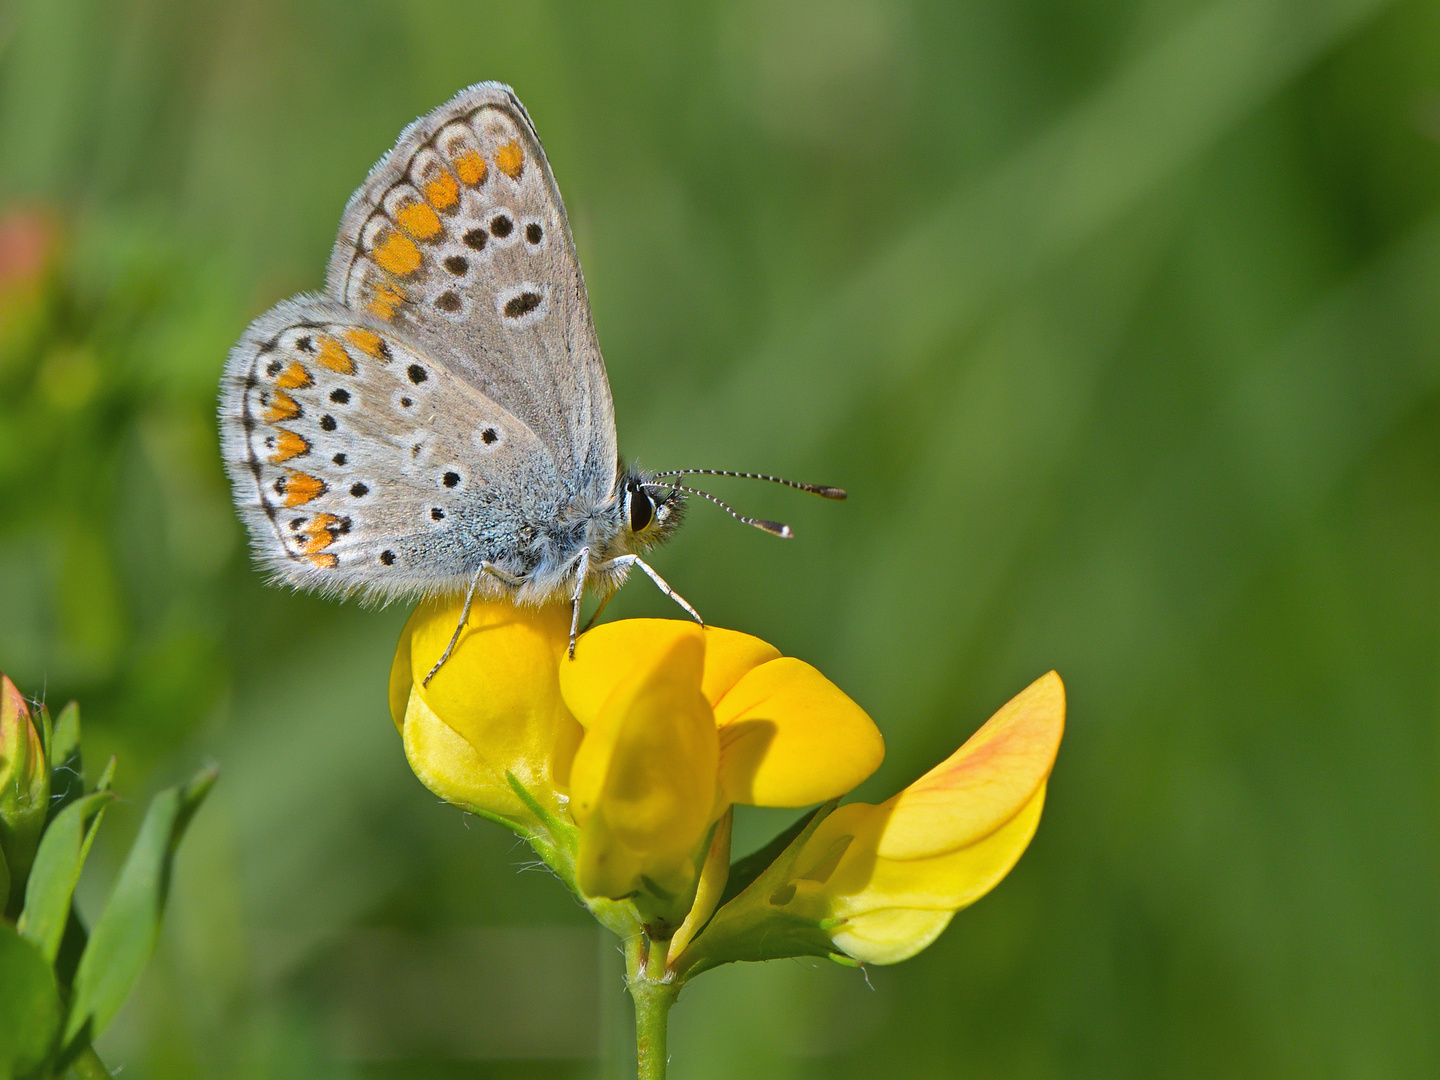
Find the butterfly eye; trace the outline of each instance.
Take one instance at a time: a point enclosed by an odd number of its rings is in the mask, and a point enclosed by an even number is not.
[[[654,506],[648,494],[642,489],[635,488],[630,490],[629,509],[630,528],[632,532],[637,533],[649,526],[654,516]]]

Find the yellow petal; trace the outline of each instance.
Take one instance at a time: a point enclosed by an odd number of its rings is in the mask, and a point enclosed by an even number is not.
[[[715,792],[718,743],[712,711],[700,691],[705,643],[697,626],[666,636],[666,644],[631,657],[628,668],[591,722],[571,768],[571,811],[582,828],[580,865],[576,869],[583,890],[592,895],[622,896],[633,890],[637,876],[673,875],[680,860],[690,860],[710,825]],[[639,862],[598,851],[595,844],[614,845],[636,856]],[[581,700],[585,691],[567,682],[567,687]],[[604,866],[620,868],[592,873],[586,870]]]
[[[825,916],[852,917],[885,908],[956,911],[976,901],[1001,881],[1019,859],[1036,831],[1044,802],[1043,784],[1027,804],[1002,827],[971,846],[939,855],[917,859],[891,859],[876,854],[887,827],[884,806],[852,804],[839,808],[813,834],[797,867],[800,872],[795,906],[816,912],[822,905]],[[846,835],[853,838],[848,845],[842,845]]]
[[[739,803],[783,807],[806,806],[844,794],[870,775],[883,759],[884,747],[880,733],[868,715],[816,669],[798,659],[782,657],[754,667],[737,680],[716,706],[716,720],[721,729],[721,785],[727,800]]]
[[[948,910],[920,910],[901,908],[888,908],[869,912],[849,920],[832,937],[833,943],[841,950],[862,963],[893,964],[910,958],[930,945],[948,925],[955,913]]]
[[[1002,826],[1027,804],[1050,774],[1063,732],[1065,712],[1064,687],[1058,675],[1054,671],[1040,678],[1004,706],[953,755],[888,802],[889,816],[878,853],[888,858],[913,859],[950,851],[970,845]]]
[[[414,680],[412,670],[411,631],[416,616],[413,612],[400,637],[392,664],[389,680],[389,702],[392,719],[398,730],[403,733],[404,721]]]
[[[706,627],[704,631],[706,646],[705,666],[702,690],[712,706],[716,706],[746,673],[781,656],[780,650],[756,637],[736,631],[714,627]]]
[[[575,726],[560,697],[556,672],[568,643],[569,610],[561,604],[533,610],[502,602],[476,602],[454,651],[427,686],[422,683],[454,634],[462,605],[459,600],[423,602],[411,616],[396,656],[409,647],[411,684],[430,710],[469,744],[503,781],[507,769],[538,797],[553,787],[556,752],[575,740],[567,730]],[[392,701],[405,680],[392,672]]]
[[[561,691],[571,712],[584,728],[589,728],[610,696],[637,664],[651,665],[655,654],[668,649],[677,639],[701,637],[701,628],[693,622],[668,619],[626,619],[604,624],[581,635],[578,640],[574,658],[560,667]]]
[[[662,865],[652,856],[648,868],[640,854],[618,841],[607,827],[602,814],[591,818],[581,834],[576,860],[576,882],[586,896],[619,899],[636,892],[647,869],[652,880],[669,881],[675,870],[674,860],[666,854]]]
[[[527,819],[530,815],[515,795],[497,763],[482,756],[460,735],[435,715],[418,692],[412,692],[401,724],[406,755],[415,774],[429,790],[449,802],[519,820]]]

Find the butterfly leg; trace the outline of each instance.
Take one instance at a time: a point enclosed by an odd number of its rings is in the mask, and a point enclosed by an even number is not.
[[[705,625],[704,618],[682,597],[648,564],[637,555],[628,554],[599,565],[597,570],[631,566],[637,566],[646,573],[662,592],[685,610],[701,626]]]
[[[582,549],[579,555],[576,574],[576,584],[573,596],[573,603],[572,620],[569,638],[568,655],[570,659],[574,658],[577,633],[585,586],[589,571],[590,561],[590,549],[587,547]]]
[[[523,583],[523,578],[512,575],[487,561],[482,561],[469,585],[458,624],[444,652],[421,683],[425,687],[451,655],[466,624],[472,607],[473,597],[481,575],[488,573],[506,584],[517,587]]]

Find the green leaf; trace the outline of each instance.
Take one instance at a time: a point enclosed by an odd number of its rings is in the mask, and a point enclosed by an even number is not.
[[[18,923],[20,934],[35,944],[51,964],[55,960],[69,915],[72,895],[107,804],[114,798],[109,792],[99,792],[71,803],[53,819],[44,834],[27,883],[25,906]]]
[[[72,1054],[96,1037],[113,1017],[154,949],[167,896],[175,852],[191,819],[218,776],[214,768],[206,768],[184,785],[160,792],[154,797],[108,902],[93,929],[75,975],[70,1011],[63,1039],[67,1052]]]
[[[79,706],[73,701],[66,705],[55,720],[50,741],[49,760],[51,764],[51,800],[50,817],[52,821],[64,807],[85,793],[80,740]]]
[[[0,919],[0,1080],[22,1077],[35,1071],[49,1059],[61,1021],[61,1004],[51,966],[33,944],[21,938],[9,924]]]

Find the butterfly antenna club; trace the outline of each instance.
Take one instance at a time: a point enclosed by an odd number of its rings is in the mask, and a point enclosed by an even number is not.
[[[641,485],[645,487],[684,492],[701,497],[715,504],[736,520],[776,536],[787,539],[793,538],[794,533],[790,526],[779,522],[742,515],[725,502],[712,494],[698,489],[677,484],[652,482]],[[671,476],[680,475],[672,472]]]

